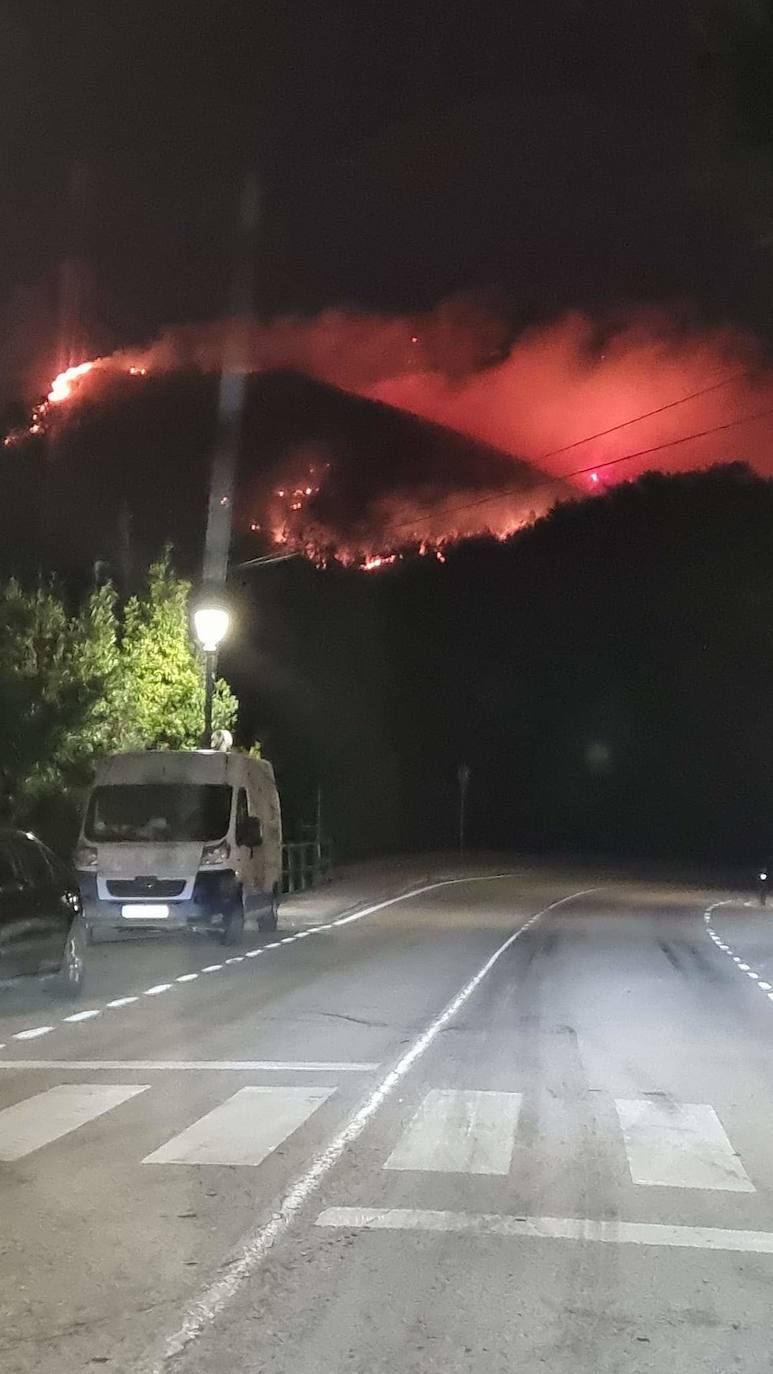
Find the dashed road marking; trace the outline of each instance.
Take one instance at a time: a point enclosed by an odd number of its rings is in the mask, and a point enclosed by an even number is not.
[[[370,905],[341,918],[293,934],[275,942],[248,950],[242,955],[230,957],[224,962],[210,964],[196,971],[178,976],[170,983],[157,985],[139,994],[122,996],[108,1000],[100,1010],[125,1008],[139,1001],[141,996],[155,996],[172,989],[176,984],[195,981],[201,973],[212,973],[220,971],[224,968],[255,958],[269,950],[306,938],[314,934],[332,930],[334,926],[340,926],[364,919],[388,907],[407,901],[431,891],[454,885],[491,881],[516,877],[518,873],[510,872],[439,879]],[[55,1030],[53,1026],[35,1027],[14,1034],[13,1039],[32,1039]],[[59,1025],[74,1021],[89,1019],[84,1016],[70,1016],[61,1018]]]
[[[704,921],[707,933],[717,948],[727,955],[741,972],[745,973],[748,978],[773,1001],[773,992],[771,983],[762,979],[760,973],[755,970],[737,954],[733,951],[732,947],[722,940],[711,924],[713,914],[718,908],[731,905],[740,905],[737,899],[729,898],[713,904],[704,913]],[[754,904],[747,902],[743,906],[749,906]]]

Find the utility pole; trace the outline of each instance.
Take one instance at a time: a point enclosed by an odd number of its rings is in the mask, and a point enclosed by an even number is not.
[[[203,561],[203,576],[193,615],[197,636],[204,652],[204,725],[201,747],[210,748],[212,733],[212,712],[218,647],[228,630],[230,621],[225,595],[232,530],[234,491],[249,362],[247,344],[252,301],[254,241],[258,212],[257,184],[254,174],[248,174],[243,184],[240,202],[235,267],[229,303],[229,317],[220,372],[216,434],[212,465]]]
[[[251,174],[245,178],[240,202],[236,264],[229,304],[229,321],[222,360],[218,399],[217,427],[212,466],[203,566],[203,579],[205,594],[222,589],[226,581],[232,526],[234,487],[249,363],[246,345],[252,301],[254,238],[258,213],[258,196],[255,176]]]
[[[457,767],[457,777],[459,789],[458,834],[458,844],[460,857],[465,851],[466,803],[466,796],[471,774],[471,767],[465,763],[460,763]]]

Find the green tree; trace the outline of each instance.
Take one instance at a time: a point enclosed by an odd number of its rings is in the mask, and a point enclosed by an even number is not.
[[[36,824],[42,815],[71,841],[75,790],[88,782],[96,756],[123,749],[196,747],[200,738],[204,705],[203,660],[190,635],[188,613],[190,585],[174,573],[169,550],[149,568],[146,592],[130,599],[120,616],[112,583],[94,589],[76,613],[70,613],[61,590],[53,580],[27,590],[15,578],[0,586],[0,809],[7,817]],[[233,729],[239,704],[223,679],[216,683],[213,707],[213,727]]]
[[[117,748],[163,748],[178,749],[195,747],[200,740],[204,706],[203,658],[191,639],[188,610],[191,584],[175,575],[171,560],[171,552],[168,548],[160,559],[150,566],[146,594],[129,599],[124,612],[116,698],[119,724]],[[233,728],[239,705],[227,683],[220,678],[216,683],[213,705],[213,728]]]
[[[4,812],[17,815],[23,795],[76,782],[86,774],[92,755],[101,748],[111,747],[110,700],[118,662],[114,594],[109,587],[95,590],[78,616],[69,617],[62,595],[54,583],[40,584],[29,592],[13,579],[0,587],[0,774]]]

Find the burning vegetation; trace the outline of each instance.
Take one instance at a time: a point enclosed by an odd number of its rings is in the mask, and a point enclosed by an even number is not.
[[[502,539],[542,514],[559,498],[598,491],[650,468],[677,471],[742,457],[764,475],[773,475],[773,383],[757,343],[738,332],[677,327],[666,317],[642,316],[618,328],[574,315],[509,341],[502,320],[474,303],[457,300],[426,316],[386,318],[332,311],[314,320],[238,321],[241,368],[250,373],[301,376],[352,398],[352,406],[368,407],[351,429],[319,432],[312,415],[292,415],[286,440],[266,453],[245,440],[243,489],[237,508],[244,527],[266,546],[300,551],[320,563],[334,557],[372,572],[394,564],[407,548],[442,559],[450,541],[486,533]],[[177,373],[215,374],[232,351],[233,321],[171,329],[150,347],[80,362],[60,372],[25,424],[6,434],[5,448],[17,448],[65,426],[80,403],[97,404],[102,386]],[[380,439],[373,440],[374,414],[381,421]],[[422,442],[416,441],[416,421],[421,422]]]

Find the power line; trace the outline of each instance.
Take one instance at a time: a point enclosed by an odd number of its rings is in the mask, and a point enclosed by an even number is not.
[[[254,567],[263,566],[286,561],[303,555],[298,551],[278,553],[271,553],[259,556],[249,560],[234,565],[234,570],[250,569]]]
[[[749,368],[732,373],[720,380],[647,412],[642,413],[608,428],[539,455],[532,462],[540,463],[634,424],[655,416],[680,405],[728,385],[731,381],[740,380],[753,374],[754,369]],[[451,514],[496,500],[497,496],[488,496],[451,509],[448,513]],[[529,490],[534,490],[546,485],[552,485],[553,481],[579,475],[588,470],[581,470],[577,473],[571,472],[559,474],[548,482],[538,484]],[[391,528],[403,528],[415,522],[416,516],[412,520],[387,526],[387,530]],[[609,466],[612,462],[625,461],[624,459],[595,464],[592,468]],[[424,516],[417,517],[425,520],[431,518],[433,512],[429,512]],[[503,488],[505,493],[516,488]]]
[[[676,446],[686,442],[730,429],[737,426],[773,416],[773,408],[751,415],[739,417],[734,420],[699,431],[611,459],[593,463],[535,484],[521,494],[527,495],[542,488],[570,478],[584,475]],[[443,513],[449,515],[494,502],[510,492],[522,492],[520,488],[509,486],[480,498],[452,507]],[[409,527],[420,521],[432,518],[434,512],[430,511],[423,515],[416,516],[409,520],[387,526],[385,531]]]
[[[746,369],[729,375],[718,382],[711,384],[647,412],[643,413],[603,430],[577,440],[571,443],[540,455],[532,461],[539,462],[554,457],[599,438],[606,436],[645,419],[653,417],[682,404],[728,385],[731,381],[738,380],[751,375],[754,369]]]

